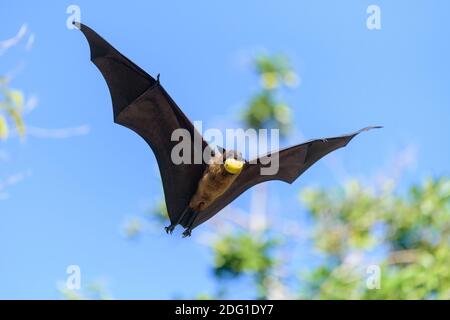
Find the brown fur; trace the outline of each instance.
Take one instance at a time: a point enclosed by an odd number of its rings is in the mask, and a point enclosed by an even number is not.
[[[223,164],[223,156],[219,154],[213,158],[209,164],[203,176],[199,182],[197,190],[191,200],[189,205],[194,211],[198,212],[204,210],[209,206],[229,188],[239,174],[231,174],[226,171]]]

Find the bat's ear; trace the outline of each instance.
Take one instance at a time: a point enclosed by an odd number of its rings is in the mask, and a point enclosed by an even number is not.
[[[223,148],[219,146],[215,146],[215,148],[213,150],[213,156],[216,156],[217,153],[219,153],[223,155],[224,156],[226,152],[227,151]]]

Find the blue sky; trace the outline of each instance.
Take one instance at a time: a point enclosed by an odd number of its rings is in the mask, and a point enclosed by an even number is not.
[[[155,159],[145,143],[129,130],[113,124],[110,96],[101,74],[89,60],[88,45],[80,32],[66,29],[66,7],[71,4],[80,5],[82,21],[93,28],[127,56],[151,74],[161,73],[162,83],[192,120],[203,120],[205,127],[239,126],[238,112],[258,84],[248,62],[257,52],[284,53],[289,56],[302,81],[296,90],[286,92],[284,96],[294,109],[296,131],[286,144],[306,139],[347,133],[371,124],[384,125],[385,129],[360,135],[350,145],[317,164],[292,185],[270,183],[271,200],[293,212],[302,210],[296,198],[300,189],[312,185],[339,185],[352,176],[369,182],[376,174],[394,175],[391,164],[406,150],[413,150],[414,164],[402,176],[400,187],[432,175],[436,176],[449,174],[450,153],[448,147],[450,108],[450,62],[449,27],[446,15],[450,9],[450,3],[442,1],[257,1],[185,2],[128,1],[124,3],[101,1],[47,1],[35,2],[2,0],[0,4],[0,40],[11,38],[25,22],[35,39],[32,50],[25,50],[26,39],[0,56],[0,74],[12,73],[13,79],[11,85],[38,99],[38,107],[25,117],[27,125],[36,129],[24,141],[14,138],[0,144],[0,182],[11,176],[23,176],[23,180],[6,188],[9,196],[0,203],[0,298],[60,298],[56,283],[66,279],[66,266],[77,263],[82,269],[82,283],[103,279],[115,298],[169,298],[175,295],[189,297],[197,293],[215,291],[210,271],[211,258],[207,248],[190,239],[179,239],[179,234],[169,237],[163,232],[130,242],[121,237],[120,228],[127,217],[141,214],[159,198],[161,190]],[[366,28],[366,7],[371,4],[380,5],[382,17],[382,30],[370,31]],[[48,137],[36,128],[46,129],[75,128],[90,128],[88,133],[60,139]],[[248,192],[234,205],[246,209],[250,203]]]

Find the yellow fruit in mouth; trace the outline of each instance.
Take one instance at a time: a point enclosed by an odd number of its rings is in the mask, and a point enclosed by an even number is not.
[[[241,161],[231,158],[225,160],[224,166],[227,172],[231,173],[232,174],[236,174],[240,173],[243,167],[244,163],[245,162]]]

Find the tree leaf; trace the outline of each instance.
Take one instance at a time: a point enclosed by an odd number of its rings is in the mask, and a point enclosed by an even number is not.
[[[0,115],[0,139],[5,140],[8,136],[9,132],[8,127],[6,120],[3,115]]]
[[[23,107],[24,103],[24,97],[22,92],[18,90],[10,90],[9,93],[9,97],[15,107],[19,108],[20,111]]]
[[[9,108],[8,111],[9,114],[14,121],[17,129],[20,136],[24,136],[25,134],[25,127],[24,123],[20,114],[17,110],[13,108]]]

